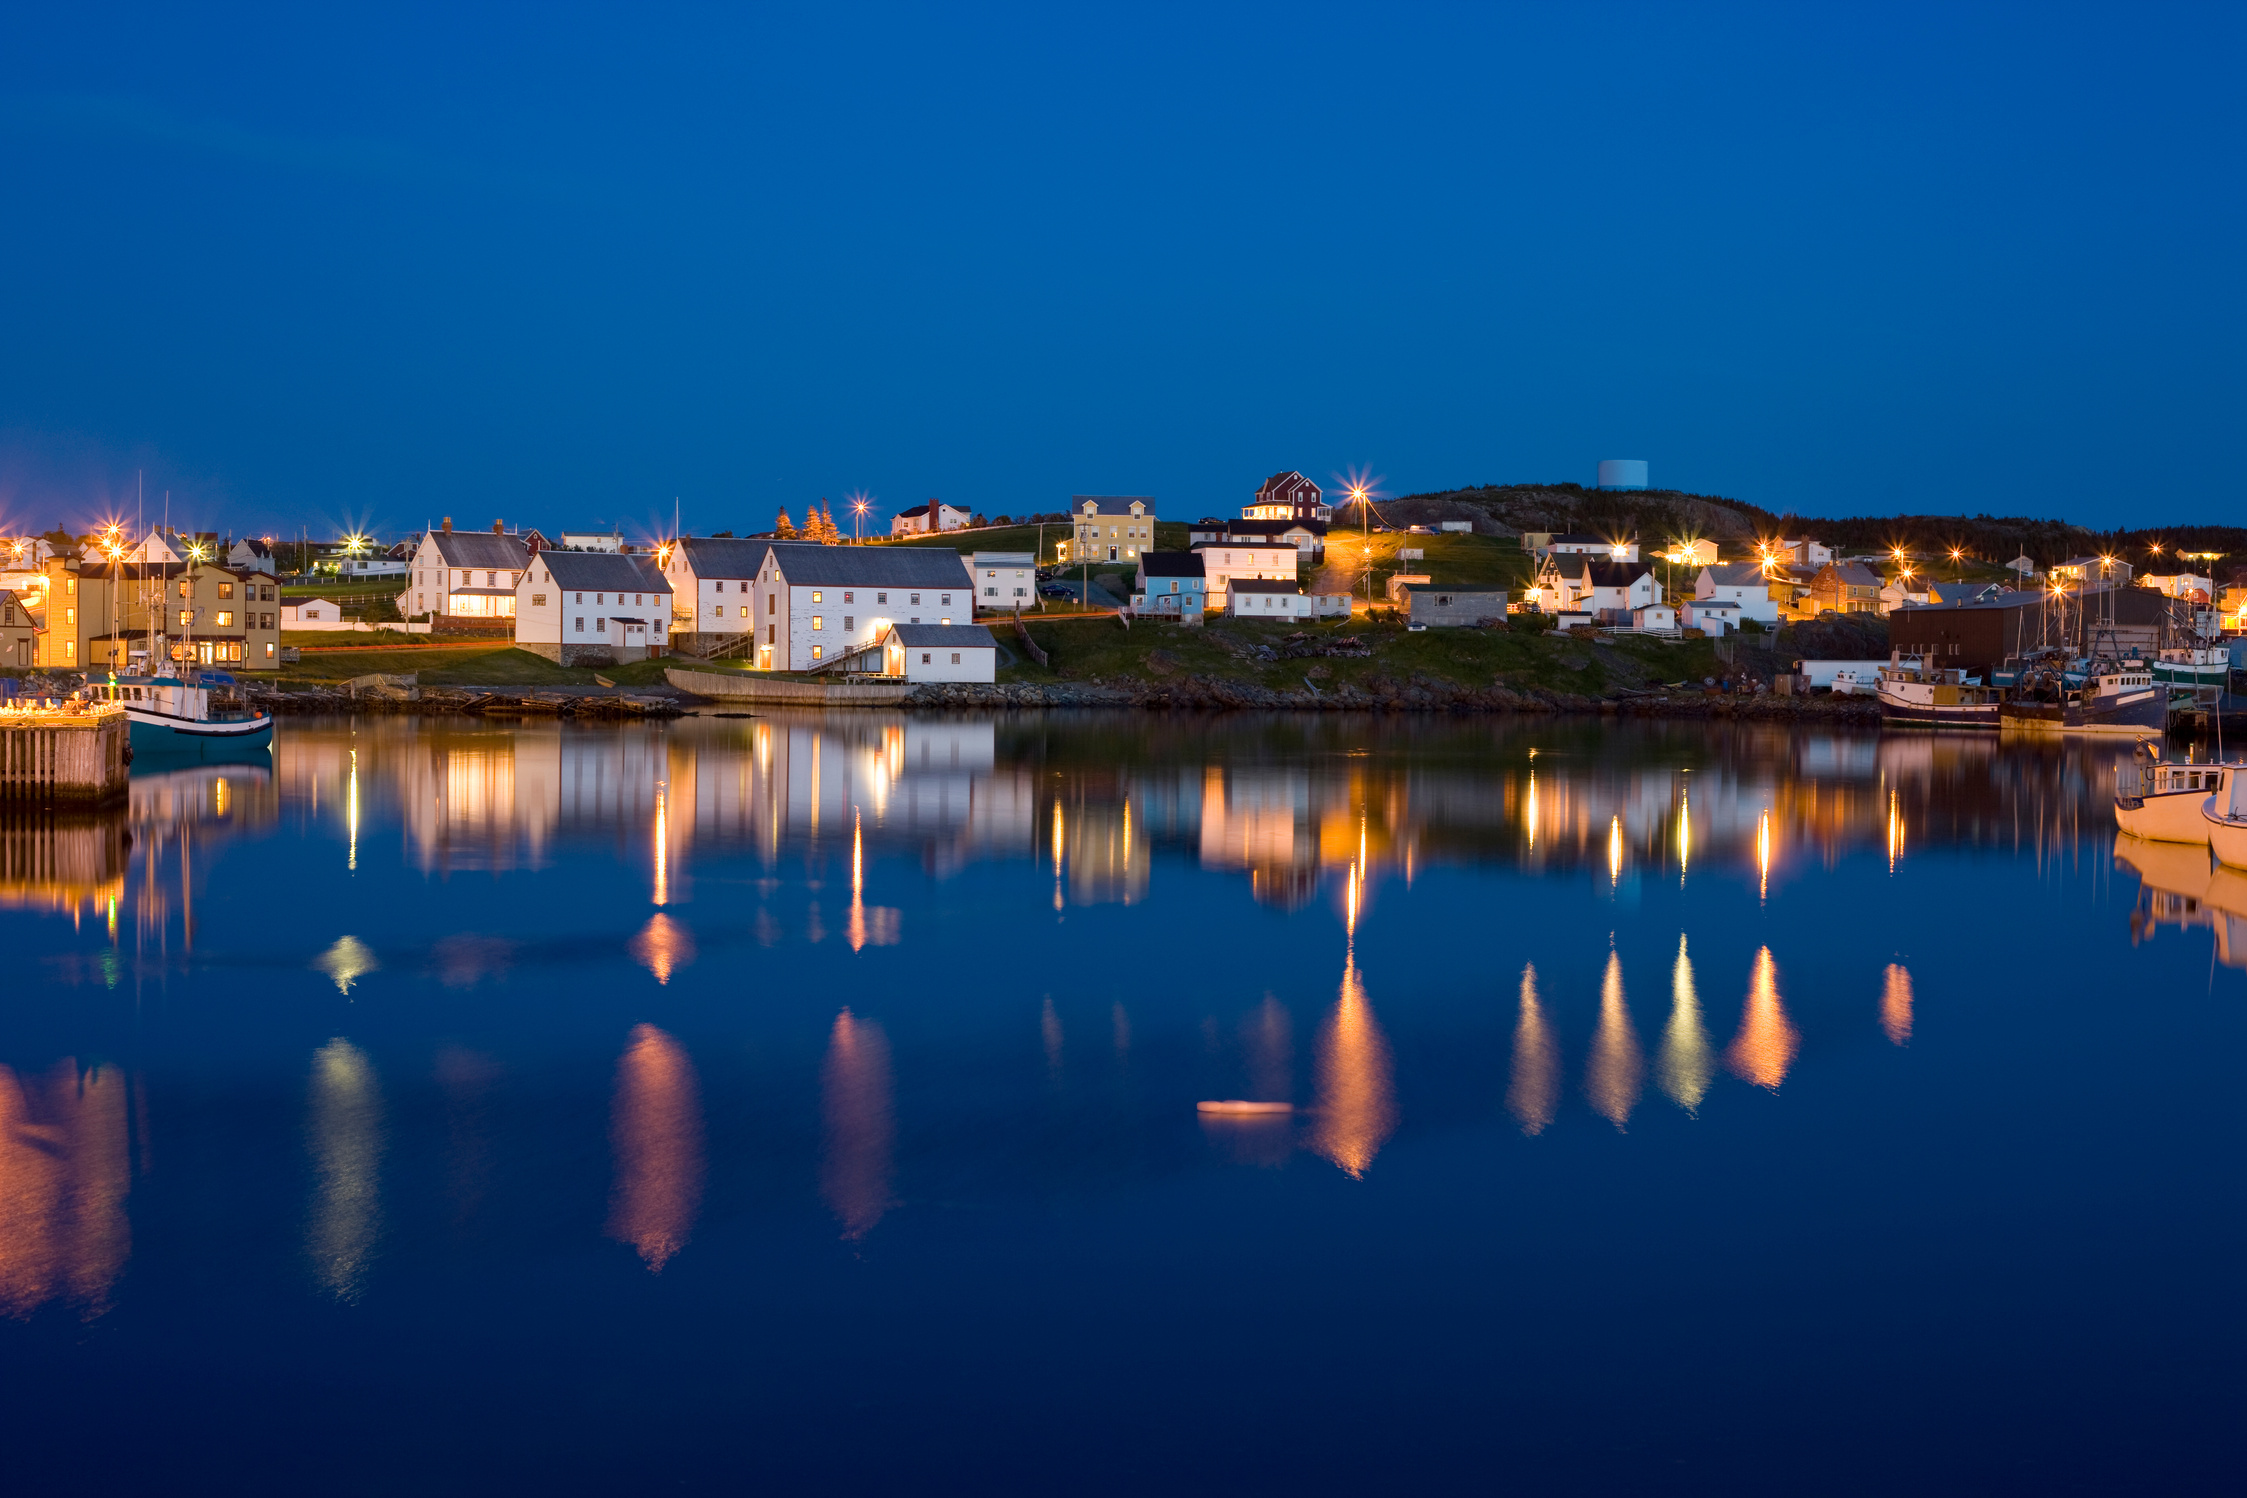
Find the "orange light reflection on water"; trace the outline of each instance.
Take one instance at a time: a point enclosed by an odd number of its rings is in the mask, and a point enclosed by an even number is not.
[[[704,1182],[704,1139],[698,1080],[692,1062],[673,1037],[649,1024],[636,1025],[619,1063],[612,1110],[611,1139],[615,1170],[608,1234],[635,1247],[651,1272],[658,1272],[687,1242],[699,1212]]]

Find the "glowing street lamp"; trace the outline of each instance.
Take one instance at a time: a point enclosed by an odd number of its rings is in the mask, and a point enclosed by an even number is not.
[[[870,507],[868,499],[864,497],[854,497],[851,501],[854,529],[854,544],[862,543],[862,527],[863,519],[869,511]]]

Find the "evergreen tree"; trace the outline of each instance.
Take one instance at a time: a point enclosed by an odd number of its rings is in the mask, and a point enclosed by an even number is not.
[[[831,545],[838,544],[841,540],[839,528],[834,520],[830,509],[823,498],[820,505],[821,539],[823,544]]]
[[[796,539],[798,532],[784,507],[779,512],[775,528],[775,536],[780,539]]]

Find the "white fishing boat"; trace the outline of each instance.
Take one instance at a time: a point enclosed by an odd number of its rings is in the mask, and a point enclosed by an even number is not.
[[[2210,847],[2220,863],[2235,868],[2247,868],[2247,776],[2230,776],[2222,793],[2209,795],[2202,811]]]
[[[2231,670],[2231,657],[2228,644],[2212,647],[2161,648],[2150,668],[2154,681],[2184,686],[2227,686]]]
[[[2114,805],[2117,825],[2125,833],[2154,841],[2202,845],[2208,843],[2208,829],[2202,811],[2213,796],[2228,796],[2233,775],[2247,764],[2174,762],[2163,760],[2158,742],[2142,741],[2131,761],[2116,764]]]
[[[120,676],[87,687],[89,698],[118,704],[127,713],[134,759],[155,758],[236,759],[270,751],[274,719],[233,694],[231,677],[187,679],[151,676]]]

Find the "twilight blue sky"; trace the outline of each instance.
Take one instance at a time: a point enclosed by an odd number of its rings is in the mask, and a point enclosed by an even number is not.
[[[675,496],[690,529],[763,528],[775,509],[864,487],[888,510],[935,495],[990,512],[1061,508],[1072,492],[1151,492],[1173,518],[1233,509],[1269,471],[1372,467],[1395,493],[1489,480],[1589,479],[1600,456],[1646,457],[1658,482],[1809,512],[2028,511],[2099,525],[2241,519],[2243,10],[2237,7],[1126,5],[997,7],[155,9],[11,6],[0,21],[0,529],[84,523],[130,500],[136,467],[181,521],[229,531],[418,523],[667,526]]]

